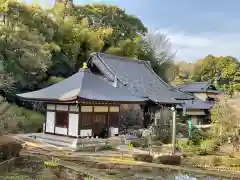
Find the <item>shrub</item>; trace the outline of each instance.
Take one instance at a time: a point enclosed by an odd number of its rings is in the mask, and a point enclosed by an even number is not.
[[[113,145],[106,144],[106,145],[99,147],[99,149],[97,150],[102,151],[111,150],[115,150],[115,147],[111,146]]]
[[[202,139],[206,139],[205,138],[203,135],[202,131],[201,131],[198,129],[194,127],[192,130],[192,137],[188,139],[191,140],[194,145],[199,145]]]
[[[175,165],[180,165],[181,163],[181,156],[173,155],[163,155],[165,156],[161,156],[157,158],[156,158],[155,162],[159,164]]]
[[[141,138],[142,136],[142,132],[138,131],[137,131],[135,135],[137,136],[135,137]]]
[[[0,122],[1,130],[1,134],[14,133],[19,133],[20,131],[29,132],[36,132],[39,130],[37,129],[42,129],[44,120],[44,116],[39,113],[35,111],[28,110],[24,108],[19,108],[18,106],[14,105],[10,105],[10,106],[6,112],[1,117],[1,124]]]
[[[22,147],[20,143],[18,143],[13,139],[5,136],[1,136],[0,139],[0,153],[2,157],[3,160],[5,160],[9,159],[13,157],[19,157],[19,154]]]
[[[187,140],[183,139],[185,140],[178,140],[176,146],[182,150],[180,151],[187,152],[196,152],[197,146],[195,146],[192,142],[192,141]]]
[[[154,125],[151,125],[149,128],[149,130],[152,136],[152,140],[154,141],[158,141],[159,140],[163,142],[164,143],[168,143],[171,137],[171,131],[169,126],[165,125],[158,126]]]
[[[176,143],[176,146],[179,148],[184,150],[185,148],[186,150],[189,145],[189,140],[183,139],[182,140],[178,140]]]
[[[147,139],[135,139],[131,140],[131,145],[132,143],[133,147],[141,147],[145,148],[149,146],[148,145]]]
[[[21,113],[23,114],[24,118],[22,118],[21,122],[20,120],[19,127],[25,132],[36,132],[39,130],[37,129],[42,129],[43,125],[44,119],[43,115],[42,115],[39,113],[35,111],[32,111],[22,108],[21,107],[22,111]]]
[[[134,154],[133,156],[134,160],[139,161],[149,162],[153,162],[153,156],[146,154]]]
[[[143,143],[143,140],[139,139],[133,139],[135,140],[131,140],[131,145],[132,143],[133,147],[141,147]]]
[[[209,155],[213,153],[218,147],[217,141],[213,139],[208,139],[210,140],[205,140],[201,141],[200,145],[197,149],[196,153],[199,155]]]

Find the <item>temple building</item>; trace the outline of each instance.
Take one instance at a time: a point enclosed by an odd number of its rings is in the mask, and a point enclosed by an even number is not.
[[[194,96],[186,93],[178,89],[173,87],[165,82],[154,72],[149,61],[139,60],[102,53],[93,53],[89,59],[87,63],[90,70],[95,74],[109,82],[110,84],[114,84],[117,80],[118,86],[127,89],[131,93],[135,95],[147,97],[151,101],[149,101],[140,107],[143,111],[144,118],[143,125],[146,127],[152,123],[159,125],[171,118],[172,114],[169,107],[175,107],[183,102],[183,100],[190,100],[194,98]]]
[[[77,137],[103,136],[103,131],[107,132],[108,136],[119,135],[119,114],[121,105],[136,106],[143,110],[143,125],[146,127],[153,123],[160,125],[164,118],[171,119],[172,114],[169,110],[170,107],[175,107],[183,102],[183,100],[189,100],[193,99],[193,95],[185,93],[178,89],[171,86],[162,80],[152,69],[150,62],[142,60],[137,60],[101,53],[93,53],[90,57],[85,66],[72,76],[58,83],[46,88],[37,91],[21,94],[17,94],[20,98],[24,100],[45,102],[47,111],[46,114],[46,121],[44,127],[44,133],[54,134]]]
[[[217,90],[215,86],[209,82],[190,82],[178,86],[179,90],[183,91],[183,92],[191,94],[195,96],[193,100],[187,100],[183,101],[183,103],[177,106],[177,108],[180,112],[178,113],[184,116],[185,120],[191,120],[193,125],[197,127],[207,127],[211,124],[210,111],[214,105],[218,100],[218,96],[222,93],[221,92]]]
[[[135,96],[130,94],[126,89],[114,87],[104,80],[95,75],[84,65],[85,67],[79,70],[76,74],[58,83],[40,90],[21,94],[17,94],[17,96],[24,100],[44,102],[46,103],[46,117],[44,127],[44,133],[76,137],[94,137],[113,136],[119,134],[119,106],[124,103],[124,104],[133,103],[142,104],[148,101],[148,98],[141,96]],[[107,133],[107,135],[103,133]]]

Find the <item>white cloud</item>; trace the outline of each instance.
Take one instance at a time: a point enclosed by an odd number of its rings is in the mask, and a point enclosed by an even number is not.
[[[160,32],[164,32],[170,39],[171,44],[172,42],[172,50],[177,52],[176,56],[176,60],[193,61],[206,56],[210,54],[217,56],[231,56],[235,57],[240,58],[240,33],[216,33],[212,32],[199,34],[189,34],[182,32],[176,32],[169,30],[163,30]]]

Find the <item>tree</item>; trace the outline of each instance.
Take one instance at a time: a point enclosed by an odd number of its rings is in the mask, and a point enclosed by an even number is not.
[[[92,5],[84,5],[79,6],[75,5],[73,9],[73,13],[72,14],[77,17],[78,20],[81,20],[87,17],[90,27],[95,28],[104,27],[108,27],[114,30],[113,31],[112,35],[108,39],[108,43],[107,43],[105,48],[110,46],[112,45],[116,45],[119,41],[127,39],[134,39],[138,34],[143,35],[147,32],[147,28],[142,24],[141,20],[134,16],[126,13],[125,11],[116,6],[110,5],[98,4],[96,4]]]
[[[22,86],[28,85],[31,86],[32,76],[40,75],[42,72],[46,72],[51,63],[51,54],[48,48],[49,44],[45,41],[44,37],[40,35],[35,31],[29,31],[29,28],[25,26],[21,26],[19,27],[8,27],[0,29],[0,35],[2,38],[0,41],[0,57],[3,63],[4,68],[5,72],[13,74],[14,79],[22,84]]]
[[[240,119],[235,115],[235,111],[232,108],[228,103],[227,101],[227,97],[223,96],[219,99],[221,100],[215,105],[211,111],[212,129],[213,134],[217,137],[219,136],[234,135],[239,135],[238,132],[240,121]]]
[[[222,88],[223,86],[224,85],[228,85],[226,86],[230,87],[230,85],[234,85],[235,83],[239,83],[240,76],[239,72],[240,64],[237,59],[229,56],[223,57],[217,57],[210,55],[200,60],[198,60],[195,64],[195,73],[192,78],[192,80],[197,81],[204,81],[217,82],[218,86]]]
[[[171,48],[171,44],[167,36],[161,33],[157,32],[158,33],[149,33],[145,36],[143,36],[142,46],[140,49],[140,53],[139,53],[142,57],[144,59],[151,62],[153,70],[164,80],[167,82],[171,79],[172,75],[170,71],[169,71],[174,62],[175,53],[173,53]]]

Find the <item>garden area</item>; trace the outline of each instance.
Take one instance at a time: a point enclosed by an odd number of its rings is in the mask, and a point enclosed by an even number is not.
[[[177,139],[176,144],[177,150],[175,155],[171,155],[171,126],[162,126],[161,129],[153,125],[146,129],[137,129],[131,132],[135,138],[120,136],[118,141],[110,142],[100,147],[87,147],[76,152],[53,151],[42,153],[22,154],[18,157],[20,152],[26,152],[25,148],[21,148],[18,142],[8,141],[5,139],[1,144],[1,154],[2,161],[9,160],[10,158],[20,158],[13,164],[9,166],[1,166],[1,171],[6,173],[0,173],[3,176],[13,180],[20,179],[44,179],[49,178],[53,180],[58,179],[85,179],[94,177],[97,179],[124,179],[128,180],[135,179],[147,179],[151,180],[158,179],[175,179],[178,177],[190,177],[198,179],[210,178],[215,179],[238,179],[239,175],[240,155],[238,147],[238,135],[237,133],[238,127],[231,125],[238,120],[229,107],[223,100],[212,109],[212,116],[213,120],[217,119],[217,121],[213,121],[212,129],[205,131],[193,128],[189,138]],[[117,148],[122,141],[126,141],[124,145],[128,150],[128,152],[123,152]],[[102,155],[94,156],[84,156],[77,154],[86,152],[89,153],[103,153]],[[114,152],[113,156],[105,156],[108,152]],[[185,129],[181,127],[177,127],[178,131]],[[53,160],[57,158],[61,160]],[[137,154],[136,150],[140,151]]]

